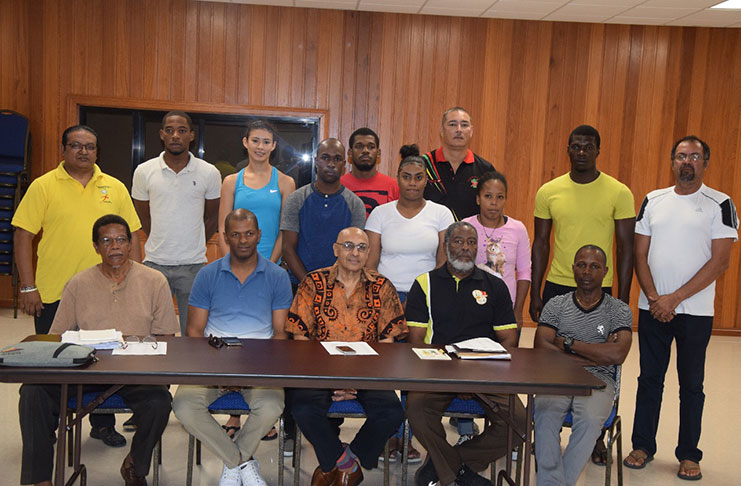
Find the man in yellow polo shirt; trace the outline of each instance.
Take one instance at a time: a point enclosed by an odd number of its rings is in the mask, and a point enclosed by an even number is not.
[[[92,128],[82,125],[66,128],[62,136],[62,152],[64,159],[58,167],[33,181],[14,214],[12,224],[15,228],[14,245],[20,280],[20,306],[22,311],[34,317],[36,334],[48,333],[57,310],[64,286],[72,276],[101,262],[101,258],[90,243],[94,221],[107,214],[117,214],[126,220],[132,232],[131,247],[131,259],[141,262],[141,250],[135,231],[142,228],[127,189],[120,181],[102,172],[96,163],[98,150],[97,135]],[[91,436],[102,440],[107,446],[120,447],[126,444],[125,438],[114,429],[115,420],[113,415],[92,414],[90,418],[92,427]],[[34,277],[32,258],[33,249],[32,242],[39,231],[43,231],[38,247],[37,269]]]

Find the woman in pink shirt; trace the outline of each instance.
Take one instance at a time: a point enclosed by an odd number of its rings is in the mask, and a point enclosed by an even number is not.
[[[476,228],[478,235],[478,248],[476,262],[479,267],[502,278],[508,287],[512,301],[519,332],[522,326],[523,307],[525,298],[529,290],[531,275],[530,242],[524,223],[504,215],[507,196],[507,183],[504,175],[496,171],[483,173],[478,182],[476,200],[481,212],[464,220]]]

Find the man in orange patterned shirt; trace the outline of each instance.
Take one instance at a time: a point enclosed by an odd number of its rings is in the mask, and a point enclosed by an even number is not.
[[[364,267],[368,257],[368,238],[362,230],[353,227],[342,230],[333,246],[337,262],[332,266],[308,273],[299,287],[289,312],[286,329],[297,340],[387,342],[393,342],[394,337],[406,334],[407,328],[403,310],[396,291],[391,282],[381,275]],[[361,465],[367,469],[374,468],[388,438],[397,430],[403,419],[401,404],[395,392],[383,390],[336,390],[294,389],[288,391],[291,408],[295,421],[315,450],[319,464],[312,477],[311,486],[328,486],[336,484],[354,486],[363,480]],[[366,421],[350,444],[344,447],[338,436],[339,430],[330,423],[327,413],[332,401],[358,400],[366,412]]]

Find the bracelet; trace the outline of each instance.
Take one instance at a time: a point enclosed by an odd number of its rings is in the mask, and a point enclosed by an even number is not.
[[[25,287],[21,287],[20,289],[20,293],[28,293],[32,292],[37,291],[37,287],[35,286],[27,286]]]

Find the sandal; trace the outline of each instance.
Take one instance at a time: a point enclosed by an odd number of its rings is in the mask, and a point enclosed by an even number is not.
[[[267,441],[271,441],[277,439],[278,436],[275,427],[270,428],[272,429],[260,440]]]
[[[591,462],[596,465],[601,466],[606,466],[607,462],[607,448],[602,440],[598,440],[595,444],[594,448],[591,454]]]
[[[648,463],[652,461],[654,457],[649,455],[644,451],[640,449],[636,449],[631,451],[627,457],[623,461],[623,465],[628,468],[633,469],[643,469]],[[632,459],[634,462],[629,464],[628,459]]]
[[[220,426],[222,427],[229,438],[234,438],[236,434],[241,428],[240,426],[235,426],[224,425]]]
[[[680,479],[694,481],[702,479],[702,474],[698,463],[690,460],[682,460],[679,465],[679,469],[677,475]],[[697,474],[687,474],[691,471],[697,471]]]

